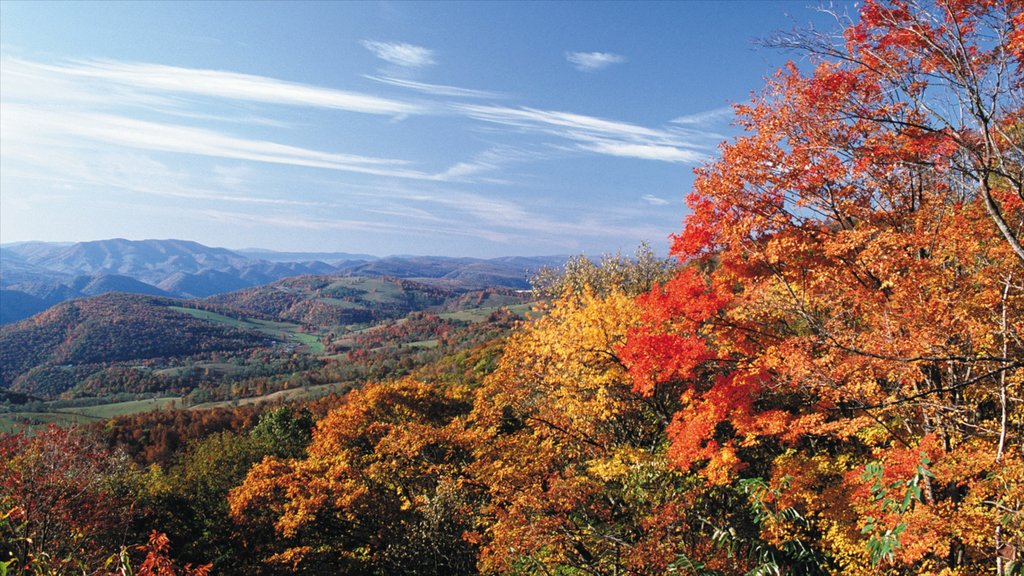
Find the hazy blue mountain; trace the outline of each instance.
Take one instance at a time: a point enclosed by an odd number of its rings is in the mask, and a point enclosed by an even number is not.
[[[52,305],[50,302],[24,292],[4,289],[0,289],[0,324],[8,323],[27,318],[48,308]]]
[[[338,252],[278,252],[254,249],[239,251],[210,247],[186,240],[141,240],[112,239],[71,244],[32,242],[3,245],[0,249],[0,288],[12,292],[0,301],[0,323],[11,322],[66,300],[111,292],[118,292],[187,298],[201,298],[268,284],[286,278],[311,275],[333,275],[405,278],[456,289],[480,289],[494,286],[521,289],[529,288],[528,277],[544,266],[558,266],[566,259],[559,257],[516,257],[488,259],[423,256],[394,256],[382,258],[369,255]]]
[[[116,292],[168,297],[172,295],[156,287],[125,276],[105,274],[79,276],[69,279],[65,285],[52,280],[33,282],[23,282],[17,286],[21,289],[0,289],[0,324],[15,322],[29,317],[67,300]]]
[[[30,263],[20,252],[5,246],[0,248],[0,288],[8,288],[14,286],[35,285],[44,285],[53,286],[66,283],[72,279],[73,275],[55,271]]]
[[[39,258],[62,250],[74,244],[72,243],[50,242],[44,242],[32,241],[6,244],[0,247],[0,255],[7,257],[11,254],[15,254],[22,258],[29,259]]]
[[[248,264],[249,259],[222,248],[211,248],[191,241],[175,240],[150,240],[136,241],[121,239],[112,239],[79,243],[50,250],[34,244],[8,246],[8,250],[21,256],[26,262],[50,271],[77,275],[106,273],[128,276],[149,284],[155,285],[168,276],[177,272],[194,273],[209,269],[227,270]]]
[[[159,283],[159,287],[168,292],[185,298],[200,298],[216,294],[233,291],[260,284],[259,282],[251,283],[244,280],[235,274],[217,270],[204,270],[197,273],[191,273],[182,271],[174,273]]]
[[[69,286],[84,296],[94,296],[114,292],[170,297],[173,295],[159,288],[127,276],[111,274],[97,274],[76,277]]]

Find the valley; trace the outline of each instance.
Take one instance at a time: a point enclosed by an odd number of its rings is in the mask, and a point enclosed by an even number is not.
[[[155,410],[206,408],[313,399],[359,386],[367,378],[398,377],[486,335],[497,336],[531,309],[529,292],[507,287],[479,288],[481,280],[466,280],[481,263],[472,259],[419,259],[417,265],[385,263],[365,276],[342,274],[295,276],[204,298],[176,298],[153,288],[132,293],[111,292],[64,301],[29,318],[0,326],[0,388],[5,395],[0,407],[0,430],[97,422],[111,417]],[[103,252],[107,269],[139,274],[143,269],[170,268],[163,260],[143,265],[138,258],[129,258],[123,242],[113,242],[121,250],[114,259],[110,250]],[[196,261],[223,262],[224,252],[213,250],[201,259],[193,244],[185,244],[193,250],[185,268],[194,267]],[[21,247],[21,252],[41,262],[56,259],[44,246]],[[384,271],[419,275],[416,280],[384,275]],[[175,243],[158,253],[166,254],[182,244]],[[133,279],[127,286],[148,285]]]

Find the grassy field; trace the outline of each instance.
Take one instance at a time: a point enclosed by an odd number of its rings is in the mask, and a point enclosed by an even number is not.
[[[428,349],[437,347],[439,345],[439,341],[436,339],[427,339],[429,340],[424,340],[405,343],[404,345],[408,347],[419,348],[424,348]]]
[[[185,407],[183,399],[178,397],[165,397],[96,405],[95,406],[68,408],[45,412],[16,412],[0,414],[0,433],[43,428],[51,424],[66,426],[91,423],[119,416],[164,409]],[[191,410],[257,404],[262,402],[289,401],[319,398],[335,392],[340,392],[345,388],[345,384],[335,383],[279,391],[261,396],[229,401],[209,402],[186,407]]]
[[[199,410],[213,408],[257,404],[262,402],[291,401],[321,398],[329,394],[342,391],[346,385],[339,383],[318,385],[279,391],[260,396],[227,401],[208,402],[189,407],[190,410]]]
[[[292,332],[288,334],[289,339],[297,342],[309,348],[310,353],[315,354],[322,354],[324,351],[324,346],[318,335],[301,332]]]
[[[492,306],[467,309],[459,311],[439,314],[439,317],[445,319],[470,322],[480,322],[484,321],[495,311],[503,308],[507,308],[517,315],[524,316],[532,310],[532,304],[518,304],[511,306]]]
[[[52,423],[60,426],[89,423],[99,419],[66,412],[19,412],[0,414],[0,433],[7,433],[44,428]]]
[[[104,419],[127,414],[180,407],[182,403],[181,399],[176,397],[164,397],[106,404],[86,407],[64,409],[60,412],[79,414],[89,418],[98,419]]]
[[[360,277],[345,277],[339,279],[323,289],[326,294],[339,289],[360,291],[358,298],[369,302],[386,303],[393,303],[405,301],[405,294],[399,286],[382,278]]]
[[[258,331],[275,339],[294,342],[308,347],[310,352],[314,354],[323,354],[324,348],[318,335],[301,332],[298,324],[253,319],[246,319],[232,318],[218,313],[190,308],[173,306],[172,309],[186,313],[196,318],[241,329]]]
[[[85,424],[122,415],[181,406],[181,398],[155,398],[82,407],[68,408],[46,412],[17,412],[0,414],[0,432],[10,432],[25,428],[32,429],[44,427],[51,424],[63,426],[78,424]]]

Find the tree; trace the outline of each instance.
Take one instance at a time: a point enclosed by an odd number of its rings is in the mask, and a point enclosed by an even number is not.
[[[303,454],[311,439],[311,430],[313,426],[313,419],[311,413],[305,408],[298,410],[286,404],[262,415],[256,426],[250,431],[250,435],[260,443],[266,446],[269,453],[282,458],[297,458]]]
[[[175,464],[165,469],[151,467],[141,500],[155,518],[155,523],[175,541],[178,555],[196,563],[210,562],[219,574],[247,574],[259,566],[245,552],[241,542],[241,532],[229,516],[228,493],[243,483],[251,468],[269,456],[280,458],[297,458],[304,454],[311,437],[312,416],[306,409],[298,410],[290,406],[281,406],[263,414],[256,425],[247,433],[222,431],[191,442]]]
[[[637,393],[617,352],[630,332],[639,326],[640,315],[635,296],[668,277],[669,266],[653,258],[608,258],[599,265],[580,257],[570,261],[562,273],[543,276],[541,292],[554,294],[543,316],[511,335],[496,369],[477,391],[470,422],[476,435],[472,479],[487,489],[479,527],[472,537],[482,543],[480,567],[484,573],[513,574],[662,574],[684,566],[735,573],[756,567],[758,560],[720,550],[713,539],[718,527],[731,527],[738,537],[756,538],[756,526],[741,499],[728,490],[706,485],[697,477],[669,468],[665,429],[679,406],[680,391],[674,382],[659,383]]]
[[[83,435],[65,429],[51,427],[34,435],[24,433],[0,435],[0,563],[7,562],[17,570],[60,574],[95,569],[114,551],[118,550],[133,516],[127,488],[130,469],[126,458],[113,455]]]
[[[329,412],[317,425],[307,455],[299,459],[268,457],[251,469],[243,484],[229,494],[231,516],[245,534],[250,552],[276,571],[307,574],[365,573],[370,574],[472,574],[476,550],[461,537],[472,514],[472,487],[464,482],[463,470],[469,459],[468,437],[460,418],[470,406],[461,396],[415,380],[367,384],[365,388],[349,393],[343,405]]]
[[[736,107],[746,135],[723,147],[721,160],[699,170],[684,230],[673,240],[673,254],[690,265],[671,281],[639,299],[644,317],[619,352],[640,393],[671,382],[681,387],[682,406],[669,428],[673,464],[723,486],[759,480],[761,488],[749,492],[752,507],[792,513],[762,515],[762,535],[768,542],[821,541],[821,549],[846,574],[874,573],[881,564],[894,572],[972,574],[988,569],[1008,573],[1007,551],[1024,537],[1021,478],[1022,405],[1012,392],[1021,382],[1024,326],[1022,160],[1022,5],[1009,1],[868,1],[837,44],[825,35],[786,36],[778,43],[811,51],[818,65],[806,76],[793,64],[776,74],[752,104]]]

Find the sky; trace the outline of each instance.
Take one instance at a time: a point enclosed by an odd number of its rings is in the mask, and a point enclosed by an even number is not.
[[[809,2],[760,1],[676,2],[306,2],[0,2],[0,242],[178,238],[226,248],[490,257],[498,256],[630,252],[642,241],[666,252],[670,234],[681,229],[694,168],[715,159],[719,142],[735,136],[731,104],[746,101],[791,55],[757,45],[756,40],[795,26],[834,26]]]

